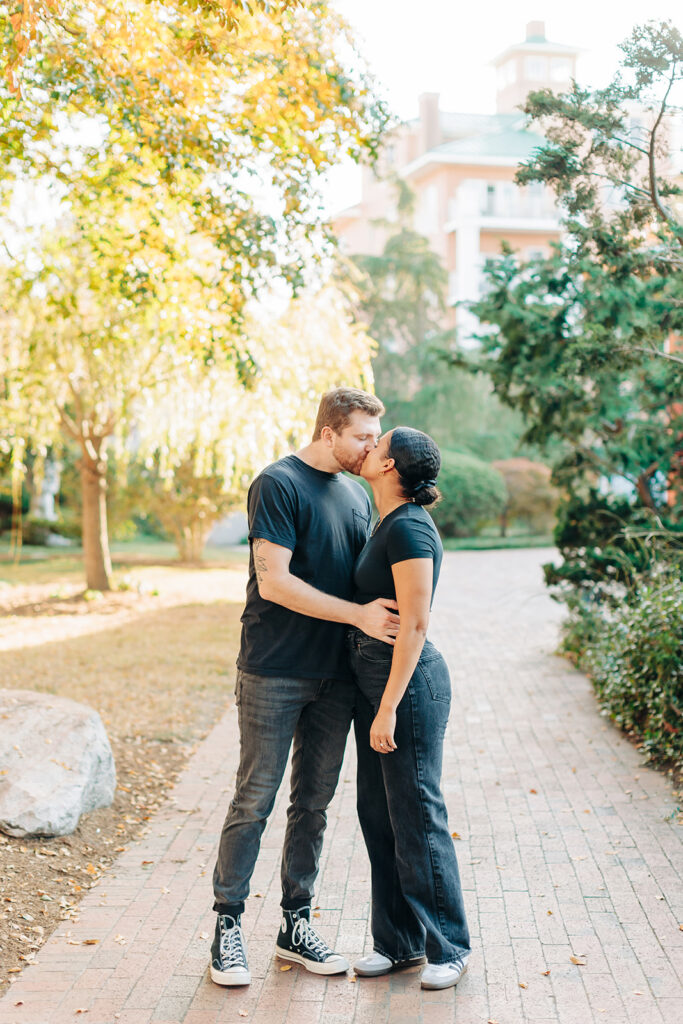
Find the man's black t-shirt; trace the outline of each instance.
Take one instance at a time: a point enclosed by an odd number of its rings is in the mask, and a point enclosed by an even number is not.
[[[443,552],[442,544],[437,530],[429,514],[421,507],[409,502],[396,508],[381,521],[361,552],[354,570],[355,602],[365,604],[379,597],[396,600],[396,594],[391,566],[399,562],[415,558],[431,558],[433,562],[433,577],[432,598],[438,580]]]
[[[353,566],[369,534],[370,502],[362,487],[342,474],[330,474],[311,467],[293,454],[269,466],[253,481],[248,494],[249,540],[262,538],[291,550],[290,572],[319,590],[346,600],[353,599]],[[258,590],[251,545],[246,604],[242,619],[241,646],[237,664],[241,670],[258,675],[342,679],[349,678],[344,642],[346,626],[302,615],[260,597]]]

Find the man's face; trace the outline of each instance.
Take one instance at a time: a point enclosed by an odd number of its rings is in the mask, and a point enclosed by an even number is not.
[[[343,429],[340,434],[330,433],[332,440],[332,453],[343,470],[359,475],[363,463],[368,453],[376,447],[380,434],[380,422],[379,417],[370,415],[360,410],[355,410],[351,414],[349,422]]]

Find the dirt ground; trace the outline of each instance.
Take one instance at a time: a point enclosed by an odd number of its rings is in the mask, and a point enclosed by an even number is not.
[[[36,690],[66,696],[92,706],[100,713],[110,738],[117,769],[117,789],[113,805],[83,817],[73,835],[58,838],[18,839],[0,834],[0,995],[20,972],[59,923],[77,919],[80,896],[100,883],[119,853],[143,834],[148,820],[161,805],[192,750],[220,716],[232,696],[246,563],[241,555],[232,564],[191,569],[173,565],[129,565],[117,572],[117,584],[125,588],[106,595],[85,595],[79,567],[64,559],[32,566],[0,564],[0,687]]]

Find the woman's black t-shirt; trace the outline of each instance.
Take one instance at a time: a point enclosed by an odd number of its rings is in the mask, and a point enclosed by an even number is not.
[[[381,521],[365,545],[356,561],[354,570],[355,602],[365,604],[379,597],[396,600],[396,594],[391,566],[401,561],[417,558],[431,558],[433,562],[433,577],[432,598],[438,580],[443,552],[442,544],[437,530],[429,514],[420,506],[408,502],[395,509]]]

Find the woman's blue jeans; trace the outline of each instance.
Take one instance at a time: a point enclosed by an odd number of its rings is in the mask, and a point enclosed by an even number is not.
[[[369,745],[369,731],[389,675],[393,648],[353,628],[348,634],[351,663],[358,688],[355,723],[358,758],[357,797],[358,813],[371,864],[372,890],[372,931],[375,950],[395,961],[426,955],[430,964],[453,963],[471,950],[457,861],[440,786],[444,735],[450,708],[450,676],[442,655],[428,640],[398,708],[395,735],[396,751],[379,755]]]

